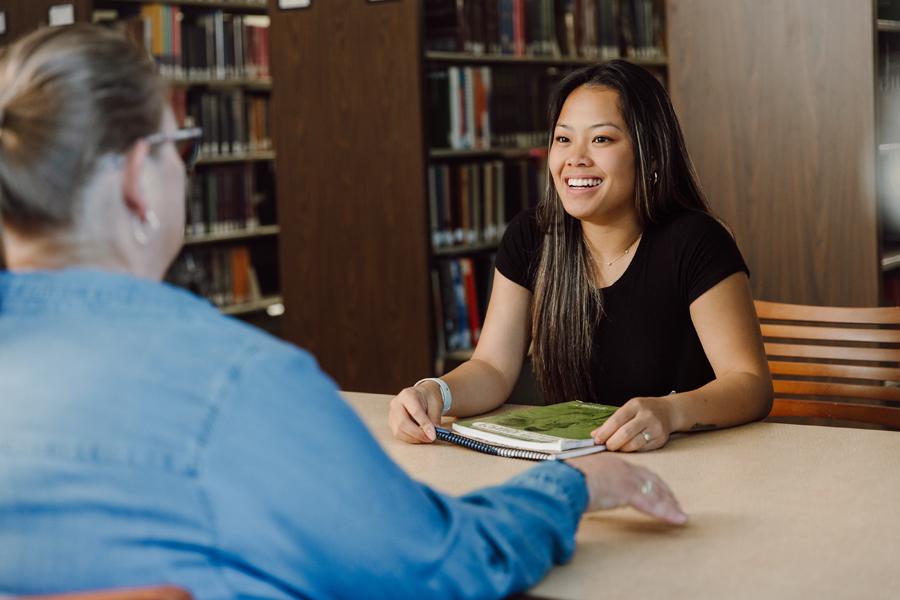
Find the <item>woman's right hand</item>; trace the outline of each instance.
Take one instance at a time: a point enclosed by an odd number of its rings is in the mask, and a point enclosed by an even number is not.
[[[440,424],[443,405],[437,384],[430,382],[423,382],[419,386],[406,388],[391,400],[389,414],[389,425],[393,434],[397,439],[409,443],[430,443],[436,440],[435,426]]]
[[[586,511],[607,510],[624,506],[629,506],[654,517],[673,524],[684,524],[687,520],[687,515],[683,512],[668,485],[654,473],[642,467],[631,464],[610,453],[605,452],[566,460],[569,465],[579,470],[584,474],[589,493],[589,505]]]

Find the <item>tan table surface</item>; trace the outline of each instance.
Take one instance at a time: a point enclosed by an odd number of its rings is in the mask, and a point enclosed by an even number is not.
[[[658,598],[900,598],[900,433],[882,431],[761,423],[738,428],[680,436],[659,451],[627,455],[627,459],[657,471],[670,485],[692,519],[682,528],[659,524],[634,511],[625,509],[585,515],[578,532],[575,558],[568,564],[554,569],[530,593],[547,598],[623,598],[644,600]],[[407,445],[392,438],[387,423],[388,395],[343,393],[390,456],[415,478],[449,494],[461,494],[483,486],[497,484],[534,464],[526,461],[493,457],[445,443],[426,446]]]

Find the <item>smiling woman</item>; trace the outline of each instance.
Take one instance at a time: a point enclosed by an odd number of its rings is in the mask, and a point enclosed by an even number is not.
[[[618,60],[574,71],[559,84],[550,102],[549,186],[537,210],[523,212],[509,225],[498,253],[495,281],[484,326],[473,358],[442,378],[453,406],[446,412],[436,382],[422,382],[401,392],[392,402],[391,424],[397,436],[409,442],[431,441],[431,424],[444,412],[464,416],[492,410],[504,401],[514,385],[529,345],[538,382],[550,403],[578,399],[623,407],[593,434],[596,441],[618,451],[652,450],[664,446],[672,432],[736,425],[766,416],[771,402],[771,384],[748,284],[749,272],[729,231],[711,213],[694,173],[672,105],[663,87],[648,71],[627,62]]]

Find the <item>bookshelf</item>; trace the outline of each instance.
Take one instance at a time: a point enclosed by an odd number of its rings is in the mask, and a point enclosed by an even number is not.
[[[597,9],[593,21],[573,12],[575,2],[545,0],[526,3],[560,19],[560,29],[538,19],[539,27],[523,28],[503,45],[498,27],[505,15],[486,10],[506,2],[442,1],[376,3],[330,0],[293,12],[272,7],[272,42],[283,50],[273,57],[275,130],[292,132],[275,138],[279,162],[278,195],[281,226],[293,235],[280,237],[281,255],[298,257],[290,272],[283,270],[284,297],[291,310],[284,319],[285,337],[311,350],[343,389],[391,393],[471,353],[464,343],[448,344],[449,334],[470,339],[484,316],[496,248],[506,223],[521,209],[535,204],[542,190],[548,131],[544,117],[549,87],[571,69],[621,55],[649,68],[664,82],[667,78],[663,1],[601,0],[577,3]],[[600,8],[653,7],[639,39],[632,25],[624,32],[625,17],[616,17],[611,33],[597,22]],[[466,308],[451,329],[443,318],[450,299],[446,280],[466,274]],[[462,121],[449,114],[452,93],[474,106]],[[298,100],[279,94],[277,90],[305,90]],[[462,91],[451,91],[450,78],[457,77]],[[304,198],[290,197],[302,185]],[[436,190],[454,190],[440,196]]]
[[[275,155],[271,143],[269,106],[273,85],[268,66],[268,14],[264,0],[181,1],[93,0],[90,5],[91,20],[122,28],[152,53],[170,87],[170,100],[180,126],[202,126],[204,134],[200,157],[188,182],[185,246],[167,275],[167,280],[209,298],[226,314],[242,317],[279,316],[284,312],[278,277],[277,237],[280,233],[274,199]]]
[[[430,51],[425,51],[424,56],[425,60],[432,63],[495,65],[544,66],[559,66],[564,67],[595,65],[598,59],[574,56],[521,56],[500,54]],[[666,68],[667,60],[662,56],[655,58],[643,58],[620,55],[606,57],[609,58],[623,58],[639,65],[649,68]]]
[[[210,298],[224,313],[249,319],[278,334],[278,322],[260,322],[261,316],[278,317],[284,313],[279,276],[278,238],[282,230],[278,226],[275,192],[275,153],[272,146],[269,108],[273,85],[269,70],[268,18],[266,0],[79,0],[70,3],[75,21],[97,22],[122,28],[154,56],[171,88],[171,101],[180,125],[199,125],[205,130],[201,156],[190,179],[187,197],[187,226],[184,248],[167,275],[168,280]],[[0,33],[0,44],[5,44],[39,26],[48,25],[49,8],[64,4],[56,0],[30,0],[26,2],[0,1],[7,31]]]

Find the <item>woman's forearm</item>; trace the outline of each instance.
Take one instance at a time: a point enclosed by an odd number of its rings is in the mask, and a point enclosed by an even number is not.
[[[499,407],[509,396],[515,381],[510,382],[505,379],[501,372],[485,361],[474,358],[465,362],[441,378],[450,386],[453,399],[452,407],[447,414],[451,416],[468,416],[486,413]],[[437,392],[439,398],[439,390],[430,388],[438,386],[429,386],[429,393]]]
[[[745,372],[735,372],[724,375],[693,391],[673,395],[667,398],[671,403],[672,431],[699,431],[733,426],[764,418],[770,412],[773,394],[771,378],[764,375]]]

